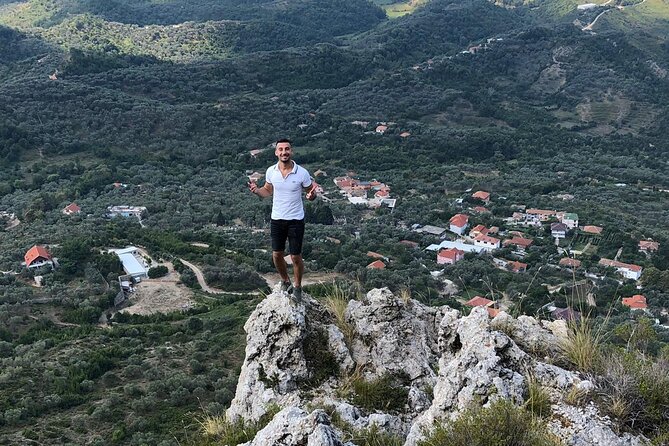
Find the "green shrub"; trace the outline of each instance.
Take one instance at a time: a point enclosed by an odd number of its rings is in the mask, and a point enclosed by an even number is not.
[[[240,418],[234,422],[228,421],[223,414],[214,416],[206,414],[199,422],[207,444],[225,445],[234,446],[253,440],[258,432],[266,426],[281,409],[278,405],[270,405],[266,413],[256,422],[247,422]]]
[[[434,429],[428,437],[418,443],[419,446],[453,446],[457,445],[478,446],[556,446],[560,444],[558,440],[552,436],[536,417],[529,412],[507,400],[497,400],[486,408],[479,407],[466,410],[455,421],[448,421]]]
[[[603,373],[599,383],[602,407],[605,413],[616,419],[629,428],[639,430],[648,436],[660,435],[669,431],[669,362],[662,359],[649,359],[645,356],[613,352],[607,358],[607,368]]]
[[[360,376],[353,379],[351,384],[352,390],[350,397],[351,402],[355,405],[370,411],[380,410],[386,412],[402,412],[408,400],[408,389],[402,385],[406,383],[406,376],[400,376],[394,377],[387,374],[371,381],[367,381]]]
[[[329,349],[328,344],[328,335],[324,330],[318,329],[314,329],[308,333],[303,345],[304,356],[308,367],[312,372],[311,376],[305,384],[310,387],[316,387],[330,377],[335,377],[339,375],[340,370],[338,361]]]
[[[158,265],[160,266],[153,267],[148,270],[148,277],[154,279],[152,278],[157,278],[162,277],[168,274],[168,269],[167,267],[163,265]]]

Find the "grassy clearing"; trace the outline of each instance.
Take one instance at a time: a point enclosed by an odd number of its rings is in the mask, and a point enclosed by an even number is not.
[[[386,1],[382,0],[378,0],[374,2],[379,6],[385,11],[388,18],[392,19],[404,16],[405,15],[413,13],[417,8],[429,2],[431,0],[411,0],[404,2],[397,2],[393,3]]]

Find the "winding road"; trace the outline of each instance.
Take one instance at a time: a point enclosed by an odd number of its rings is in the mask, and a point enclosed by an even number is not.
[[[192,270],[195,274],[198,282],[203,291],[213,294],[219,294],[246,295],[260,295],[260,291],[239,292],[227,291],[214,288],[210,287],[206,282],[202,270],[191,262],[189,262],[182,258],[178,259],[186,266]]]

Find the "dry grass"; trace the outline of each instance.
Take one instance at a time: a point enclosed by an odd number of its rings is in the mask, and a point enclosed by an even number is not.
[[[331,314],[333,316],[335,325],[340,329],[344,336],[346,344],[350,347],[352,343],[355,333],[355,327],[346,320],[346,311],[349,301],[350,301],[349,294],[343,287],[335,282],[332,286],[330,290],[326,295],[325,300],[325,305],[327,309]]]
[[[526,375],[527,386],[527,398],[524,405],[526,409],[536,416],[540,417],[544,417],[551,413],[551,404],[550,397],[545,388],[541,386],[541,385],[533,375]]]
[[[602,350],[604,342],[604,334],[601,328],[593,329],[592,322],[586,315],[579,320],[570,323],[567,337],[560,342],[560,347],[562,351],[564,359],[572,365],[578,370],[585,373],[593,373],[601,369],[603,361],[602,354]]]

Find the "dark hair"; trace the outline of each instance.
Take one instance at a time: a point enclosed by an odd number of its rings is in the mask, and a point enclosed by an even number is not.
[[[291,140],[287,139],[288,138],[284,138],[276,141],[276,144],[283,143],[287,143],[291,145],[292,147],[292,143]]]

